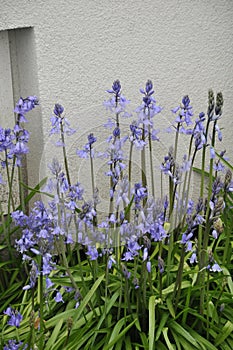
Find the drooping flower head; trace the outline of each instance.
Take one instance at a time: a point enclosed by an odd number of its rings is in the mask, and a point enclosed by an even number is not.
[[[8,307],[4,313],[4,314],[9,316],[11,318],[8,321],[8,323],[9,325],[14,326],[18,328],[19,328],[21,322],[23,318],[23,317],[18,311],[13,309],[10,307]]]
[[[176,114],[176,118],[175,121],[180,127],[180,125],[183,126],[184,123],[188,126],[192,124],[191,118],[193,115],[192,107],[190,104],[190,100],[188,95],[186,95],[182,98],[182,102],[179,106],[172,109],[172,113]],[[186,131],[182,128],[182,132],[184,132]]]

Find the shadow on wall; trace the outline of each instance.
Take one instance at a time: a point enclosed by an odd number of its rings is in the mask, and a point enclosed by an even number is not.
[[[1,66],[0,71],[1,75],[0,80],[0,100],[1,106],[0,125],[5,128],[9,127],[12,128],[14,124],[14,116],[13,109],[20,97],[24,98],[30,95],[35,95],[39,97],[38,82],[38,76],[36,56],[34,30],[31,26],[26,28],[19,28],[10,30],[0,31],[0,52]],[[30,152],[25,158],[23,162],[23,182],[34,187],[39,181],[39,165],[43,147],[42,124],[41,109],[37,108],[30,113],[29,123],[24,126],[30,133],[29,147]]]

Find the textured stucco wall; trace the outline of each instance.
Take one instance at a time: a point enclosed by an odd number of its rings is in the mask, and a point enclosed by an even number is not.
[[[23,0],[19,1],[9,0],[0,3],[0,30],[32,26],[34,30],[34,37],[37,65],[38,91],[41,105],[42,127],[45,143],[47,143],[48,126],[53,104],[58,102],[63,104],[72,124],[79,127],[79,135],[103,123],[106,117],[102,102],[106,97],[105,90],[111,86],[113,80],[117,78],[121,80],[124,92],[134,105],[140,104],[139,90],[149,77],[154,82],[157,100],[164,109],[162,118],[158,120],[158,127],[163,128],[167,119],[171,120],[170,109],[178,104],[183,94],[189,94],[196,114],[206,109],[208,88],[213,88],[215,92],[222,91],[225,99],[224,114],[221,123],[224,128],[225,141],[222,148],[227,147],[232,160],[233,145],[232,140],[233,120],[231,107],[233,87],[233,20],[233,0],[170,1],[150,0],[117,1],[109,0],[71,0],[41,1]],[[45,147],[45,163],[51,151],[51,145]],[[165,154],[165,149],[169,144],[165,141],[159,150]]]

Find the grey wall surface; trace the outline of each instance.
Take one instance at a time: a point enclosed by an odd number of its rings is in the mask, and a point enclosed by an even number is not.
[[[229,156],[232,161],[233,145],[232,141],[233,119],[231,106],[233,86],[233,0],[198,0],[194,1],[174,0],[165,1],[155,0],[133,0],[121,1],[105,0],[93,1],[78,0],[55,1],[9,0],[0,2],[0,30],[4,31],[13,29],[31,27],[30,35],[20,36],[22,43],[19,58],[22,62],[20,68],[21,79],[19,88],[20,94],[24,94],[23,84],[27,86],[27,93],[40,95],[40,112],[31,124],[32,132],[37,135],[36,148],[34,143],[32,156],[34,160],[33,172],[38,171],[39,163],[42,174],[51,155],[52,149],[48,136],[49,122],[54,103],[58,102],[64,105],[66,113],[73,127],[78,127],[78,137],[82,138],[85,133],[103,124],[107,116],[101,102],[107,97],[105,92],[116,78],[121,80],[124,94],[132,101],[132,110],[140,103],[139,87],[143,87],[148,77],[153,81],[158,102],[164,109],[162,115],[158,117],[158,128],[163,129],[168,121],[172,121],[170,109],[178,105],[183,95],[188,94],[197,116],[202,111],[206,111],[208,89],[212,87],[215,92],[222,91],[224,96],[224,112],[221,123],[224,128],[224,141],[219,150],[227,147]],[[159,156],[161,160],[171,140],[165,136],[164,143],[158,147]],[[77,146],[77,142],[72,139],[69,146],[72,151]],[[28,65],[33,76],[28,76]]]

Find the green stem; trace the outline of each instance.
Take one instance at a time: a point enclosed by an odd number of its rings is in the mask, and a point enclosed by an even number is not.
[[[129,157],[128,170],[128,183],[129,181],[128,186],[129,184],[128,193],[128,197],[130,200],[131,193],[131,189],[132,173],[132,158],[133,146],[133,142],[131,142],[130,145]],[[130,222],[131,210],[129,210],[126,215],[126,219],[129,223]]]
[[[209,334],[210,336],[209,332],[210,328],[209,311],[209,284],[210,283],[209,280],[209,272],[208,270],[207,277],[207,283],[206,290],[207,300],[206,313],[207,311],[206,319],[207,323],[206,321],[206,329],[207,335],[206,333],[207,339],[208,341],[209,339]]]
[[[151,129],[149,125],[149,132],[148,136],[149,146],[149,152],[150,164],[151,180],[151,186],[152,194],[153,198],[155,198],[155,194],[154,179],[153,162],[153,157],[152,150],[153,152],[152,146],[151,133],[150,129]]]
[[[92,195],[93,197],[94,209],[96,213],[96,203],[97,205],[95,198],[95,189],[94,172],[94,167],[92,153],[92,147],[90,143],[90,158],[91,174],[92,190]],[[97,212],[93,219],[93,224],[95,228],[97,225]]]
[[[141,172],[142,186],[146,188],[147,188],[147,184],[146,171],[146,165],[145,146],[144,146],[141,152]],[[142,135],[142,141],[145,141],[145,129],[143,124]],[[143,201],[143,206],[145,206],[146,202],[146,198],[144,198]]]
[[[204,311],[205,289],[205,274],[206,272],[204,268],[206,264],[205,263],[207,258],[206,255],[207,251],[203,247],[207,244],[203,242],[203,229],[202,225],[199,225],[198,230],[198,254],[199,276],[198,281],[200,288],[200,314],[203,315]],[[206,143],[203,145],[202,156],[202,166],[200,194],[200,198],[204,198],[204,190],[205,174],[205,170],[206,148],[207,147]],[[208,118],[206,129],[205,137],[207,142],[208,133],[209,129],[210,122],[210,118]]]
[[[69,175],[68,161],[66,151],[65,142],[64,131],[63,124],[63,120],[60,115],[60,131],[62,143],[63,156],[65,169],[66,173],[67,179],[69,186],[71,185],[70,174]]]
[[[43,262],[41,257],[41,272],[39,278],[39,282],[40,300],[40,308],[39,306],[40,314],[40,334],[39,349],[42,350],[44,347],[44,321],[43,308],[44,304],[43,297],[43,272],[42,274],[43,266]]]
[[[176,311],[177,309],[181,292],[182,277],[184,265],[185,253],[185,248],[183,244],[182,248],[179,265],[176,281],[174,289],[175,308]]]

